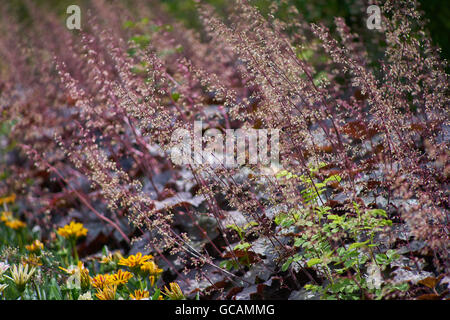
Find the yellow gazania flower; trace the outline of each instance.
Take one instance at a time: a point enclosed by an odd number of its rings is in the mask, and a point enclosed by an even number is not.
[[[13,216],[11,211],[3,211],[1,216],[0,219],[1,221],[6,223],[7,222],[13,220]]]
[[[153,287],[155,283],[156,278],[154,277],[156,276],[149,276],[149,279],[151,287]]]
[[[17,219],[12,219],[14,220],[6,221],[5,224],[6,226],[14,230],[17,230],[25,227],[26,225],[25,223]]]
[[[117,264],[127,266],[131,268],[139,267],[147,261],[153,258],[153,256],[149,255],[145,255],[143,256],[141,252],[139,252],[135,255],[131,255],[127,258],[126,259],[124,258],[120,259],[119,263]]]
[[[30,255],[26,257],[22,257],[21,259],[21,263],[25,265],[37,266],[41,266],[43,265],[40,259],[40,258],[33,254],[30,254]]]
[[[119,269],[115,274],[111,275],[111,282],[118,285],[122,284],[126,284],[130,278],[134,277],[133,276],[130,272]]]
[[[136,290],[135,289],[134,294],[130,294],[130,298],[133,300],[137,300],[148,299],[150,295],[149,291],[145,290]]]
[[[13,282],[14,282],[19,292],[23,292],[25,289],[26,285],[33,275],[35,273],[36,269],[35,267],[31,267],[30,270],[28,265],[23,266],[25,265],[19,264],[21,265],[14,265],[10,270]]]
[[[62,268],[64,267],[59,266],[59,270],[60,269],[66,272],[67,274],[72,275],[81,270],[82,269],[87,269],[84,266],[83,262],[79,261],[77,266],[71,265],[68,269]]]
[[[91,280],[89,274],[89,268],[88,270],[80,260],[78,263],[78,271],[80,274],[80,281],[81,289],[84,290],[89,289],[91,282]]]
[[[160,269],[156,264],[154,261],[148,261],[143,264],[140,267],[143,272],[147,273],[152,276],[157,276],[164,271],[162,270],[164,269]]]
[[[42,242],[40,242],[37,238],[32,244],[28,245],[25,246],[26,249],[31,252],[37,252],[43,249],[44,246]]]
[[[163,271],[163,269],[160,269],[156,264],[154,261],[147,261],[141,266],[141,270],[145,275],[149,275],[150,284],[153,288],[156,279]]]
[[[81,289],[84,290],[89,289],[89,288],[91,284],[91,278],[89,275],[89,270],[85,267],[83,262],[79,261],[77,266],[71,266],[67,269],[60,267],[59,268],[67,273],[67,274],[72,275],[76,274],[79,277]]]
[[[16,198],[16,196],[14,193],[11,195],[6,197],[0,198],[0,205],[4,204],[5,203],[11,203],[15,202]]]
[[[71,224],[65,225],[64,227],[57,229],[57,233],[61,236],[68,239],[70,238],[72,239],[76,239],[83,236],[86,236],[88,230],[84,227],[82,223],[78,223],[73,221],[69,223]]]
[[[185,299],[184,295],[181,289],[177,283],[176,282],[172,282],[168,285],[170,286],[170,291],[165,285],[165,292],[164,294],[172,300],[181,300]]]
[[[100,300],[115,300],[115,298],[117,287],[115,284],[112,284],[108,285],[102,289],[97,289],[96,297]]]
[[[97,289],[102,290],[108,286],[110,286],[114,284],[114,283],[112,280],[112,276],[108,274],[100,274],[91,279],[92,285],[92,286]]]

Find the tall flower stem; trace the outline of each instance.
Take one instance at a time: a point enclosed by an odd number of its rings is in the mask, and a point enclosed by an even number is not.
[[[32,281],[32,284],[35,290],[37,297],[38,300],[41,300],[40,292],[38,287],[35,282],[36,281]]]
[[[79,258],[76,246],[76,239],[73,238],[70,240],[73,252],[73,256],[75,260],[75,264],[78,264],[79,260]]]

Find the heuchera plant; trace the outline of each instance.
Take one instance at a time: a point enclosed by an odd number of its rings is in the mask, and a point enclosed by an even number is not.
[[[431,297],[440,299],[447,295],[443,275],[449,273],[448,184],[448,76],[438,50],[432,44],[415,1],[381,1],[381,30],[368,30],[365,23],[349,26],[342,17],[309,23],[304,14],[288,1],[272,1],[258,10],[252,1],[234,0],[219,14],[212,5],[194,5],[200,28],[192,30],[174,18],[160,2],[135,0],[123,2],[92,1],[83,11],[82,30],[68,30],[57,9],[27,1],[18,6],[6,4],[0,10],[0,195],[17,194],[17,205],[0,209],[9,225],[3,225],[0,262],[10,264],[12,240],[21,248],[39,238],[45,246],[58,241],[54,231],[73,220],[84,223],[92,234],[82,244],[70,239],[71,251],[54,253],[67,270],[70,258],[83,263],[105,245],[127,252],[141,243],[164,264],[164,272],[181,286],[167,288],[168,295],[207,298],[294,298],[305,289],[325,299],[363,299]],[[176,165],[171,162],[172,135],[178,128],[193,132],[194,121],[201,121],[206,129],[279,129],[280,166],[249,164],[231,168],[220,165]],[[365,17],[365,1],[351,1],[352,12]],[[103,298],[126,294],[113,286],[99,295]],[[57,298],[66,297],[51,280],[54,288],[45,295]],[[40,231],[42,237],[26,235],[24,223]],[[146,292],[132,292],[133,296],[149,297]],[[146,290],[138,281],[132,289]],[[421,275],[423,279],[411,278],[410,273]],[[27,298],[36,296],[25,290]],[[155,290],[150,297],[159,298]]]

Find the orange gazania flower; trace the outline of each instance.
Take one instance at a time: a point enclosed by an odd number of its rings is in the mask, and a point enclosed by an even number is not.
[[[115,300],[116,291],[117,289],[117,285],[113,284],[109,284],[111,285],[108,285],[102,289],[97,289],[96,297],[100,300]]]
[[[112,276],[108,274],[100,274],[91,279],[91,282],[93,287],[97,289],[102,290],[108,286],[110,286],[115,283],[112,280]]]
[[[130,298],[133,300],[137,300],[148,299],[150,295],[149,291],[145,290],[136,290],[135,289],[134,294],[130,294]]]
[[[129,279],[133,277],[133,276],[134,275],[127,271],[123,271],[122,269],[119,269],[115,274],[111,275],[111,282],[112,282],[118,285],[127,283]]]
[[[185,299],[184,295],[181,289],[177,283],[175,282],[170,282],[169,285],[170,289],[165,286],[165,290],[164,294],[169,298],[172,300],[181,300]]]

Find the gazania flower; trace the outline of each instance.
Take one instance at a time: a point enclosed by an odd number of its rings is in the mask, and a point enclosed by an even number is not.
[[[102,290],[106,287],[111,285],[115,283],[112,280],[112,276],[108,274],[100,274],[91,279],[92,285],[92,286],[97,289]]]
[[[177,283],[175,282],[171,282],[169,285],[170,289],[168,289],[165,285],[165,295],[171,299],[172,300],[181,300],[185,299],[184,295],[181,289]]]
[[[142,265],[147,261],[153,258],[153,256],[149,255],[144,255],[143,257],[142,253],[139,252],[135,255],[131,255],[127,258],[122,258],[119,262],[118,264],[121,265],[127,266],[131,268],[138,268]]]
[[[152,276],[157,276],[164,271],[162,270],[164,269],[160,269],[156,264],[154,261],[148,261],[141,265],[141,270],[146,273],[147,273]]]
[[[149,275],[149,278],[152,288],[155,282],[155,281],[160,274],[161,273],[164,271],[158,267],[154,261],[148,261],[141,265],[141,272],[145,274],[145,276]]]
[[[89,288],[91,284],[91,279],[89,275],[89,270],[84,266],[83,262],[79,261],[77,265],[78,266],[71,266],[67,269],[60,267],[59,268],[64,271],[68,274],[71,275],[75,275],[80,278],[79,279],[81,288],[83,290],[89,289]]]
[[[16,199],[16,195],[14,194],[11,195],[6,197],[4,197],[0,198],[0,205],[1,205],[5,203],[7,204],[8,203],[14,203]]]
[[[154,277],[156,276],[149,276],[149,279],[151,287],[153,287],[155,283],[156,278]]]
[[[86,236],[88,230],[84,227],[82,223],[78,223],[73,221],[69,223],[71,224],[66,225],[63,227],[58,229],[57,232],[59,235],[67,239],[76,239],[83,236]]]
[[[11,211],[3,211],[1,216],[0,219],[3,222],[5,222],[13,220],[13,216]]]
[[[101,300],[115,300],[116,291],[117,289],[117,285],[113,284],[111,284],[106,286],[102,289],[97,289],[96,297]]]
[[[19,292],[23,292],[25,289],[26,284],[27,284],[37,269],[34,267],[29,268],[29,266],[20,264],[21,265],[13,265],[13,266],[10,270],[11,276],[12,276],[11,280],[13,280]]]
[[[78,262],[78,269],[80,273],[80,278],[81,286],[82,290],[88,289],[90,287],[91,281],[90,281],[91,279],[89,275],[89,271],[84,265],[82,262]]]
[[[32,244],[28,245],[25,246],[26,249],[31,252],[38,252],[44,248],[43,243],[36,239]]]
[[[136,290],[135,289],[134,294],[130,294],[130,298],[133,300],[137,300],[148,299],[150,295],[149,291],[145,290]]]
[[[25,265],[36,266],[41,266],[43,265],[39,257],[33,254],[28,254],[30,255],[21,257],[21,263]]]
[[[129,279],[133,277],[133,276],[134,275],[127,271],[124,271],[120,269],[115,274],[111,275],[111,282],[112,282],[118,285],[127,283]]]
[[[25,223],[17,219],[12,219],[14,220],[7,221],[6,220],[5,225],[14,230],[17,230],[25,227],[26,225]]]

